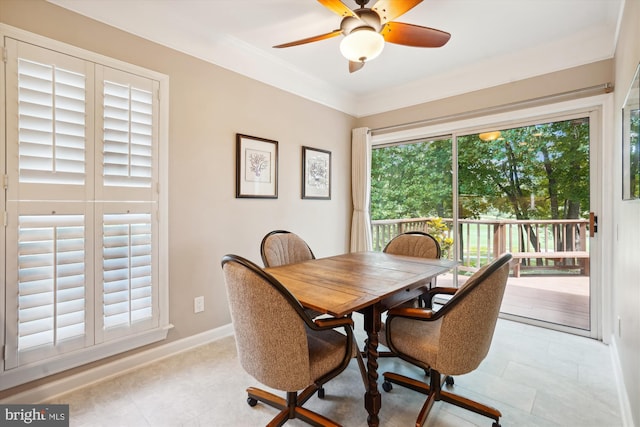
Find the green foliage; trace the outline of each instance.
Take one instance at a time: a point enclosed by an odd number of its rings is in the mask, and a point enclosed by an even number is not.
[[[453,238],[449,236],[451,235],[448,225],[440,218],[433,218],[427,221],[427,232],[434,237],[439,244],[441,249],[441,254],[443,258],[449,258],[449,253],[453,245]]]
[[[452,216],[452,174],[451,139],[446,140],[428,141],[394,146],[373,150],[372,157],[371,194],[371,216],[372,220],[385,219],[410,218],[433,216]]]
[[[483,141],[476,135],[469,135],[459,138],[459,166],[460,198],[462,202],[462,216],[476,218],[492,209],[518,219],[545,219],[579,218],[586,216],[589,210],[589,124],[587,118],[502,130],[500,138],[493,141]]]
[[[481,140],[477,134],[458,136],[458,149],[459,213],[461,218],[478,218],[490,212],[494,215],[520,219],[572,219],[586,217],[589,211],[589,121],[585,118],[501,130],[501,137],[490,142]],[[429,217],[452,217],[452,139],[441,139],[388,147],[372,150],[371,216],[372,220]]]
[[[628,128],[625,128],[628,133],[628,153],[623,160],[626,169],[628,163],[628,168],[629,174],[627,184],[629,188],[629,198],[640,198],[640,109],[632,109],[628,117],[629,123]]]

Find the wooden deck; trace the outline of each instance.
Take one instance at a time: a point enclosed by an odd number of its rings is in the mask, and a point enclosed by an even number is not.
[[[509,277],[501,309],[502,313],[530,318],[548,322],[586,330],[590,330],[589,315],[589,276],[567,275],[552,275],[524,276],[518,277]],[[452,286],[452,275],[438,277],[438,286]]]

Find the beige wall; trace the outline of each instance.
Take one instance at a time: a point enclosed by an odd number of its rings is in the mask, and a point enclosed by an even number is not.
[[[169,342],[228,324],[230,320],[220,265],[221,257],[227,253],[236,253],[261,264],[259,246],[262,237],[271,229],[282,228],[294,231],[307,240],[317,256],[327,256],[348,251],[351,216],[350,159],[350,136],[354,121],[352,117],[205,62],[128,34],[40,0],[0,0],[0,22],[168,75],[170,80],[169,153],[169,231],[170,321],[175,327],[169,334]],[[235,199],[235,133],[242,133],[279,141],[279,196],[277,200]],[[301,145],[331,150],[333,166],[331,201],[301,200]],[[205,296],[205,313],[193,314],[193,298],[200,295]],[[15,393],[15,389],[0,393],[0,398]]]
[[[627,394],[629,399],[635,425],[640,425],[640,201],[621,201],[621,184],[615,187],[614,209],[616,214],[615,228],[616,236],[613,251],[613,316],[616,325],[618,317],[620,318],[620,331],[615,330],[615,341],[618,352]],[[616,80],[615,103],[615,123],[621,123],[621,109],[637,66],[640,62],[640,0],[626,0],[624,15],[615,57],[615,76]],[[614,172],[617,176],[621,176],[621,154],[619,142],[616,146]],[[614,141],[618,142],[622,139],[621,126],[614,126],[615,132]]]
[[[429,119],[436,119],[464,113],[479,112],[481,115],[483,110],[560,94],[576,90],[613,82],[613,60],[605,60],[574,68],[472,92],[465,94],[408,107],[385,113],[359,118],[357,124],[360,126],[375,129],[423,121]]]

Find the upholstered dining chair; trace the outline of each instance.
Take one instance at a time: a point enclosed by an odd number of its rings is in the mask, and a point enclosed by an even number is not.
[[[410,231],[398,235],[388,242],[382,252],[400,255],[412,256],[426,258],[441,258],[441,249],[439,244],[433,236],[427,233],[419,231]]]
[[[500,411],[491,407],[441,389],[443,383],[448,376],[466,374],[476,369],[488,353],[491,343],[509,273],[509,263],[512,257],[509,253],[501,256],[472,275],[459,289],[451,288],[432,288],[428,293],[429,305],[433,296],[441,293],[454,294],[438,311],[423,308],[399,307],[389,310],[386,322],[386,343],[397,356],[414,365],[430,371],[430,379],[429,384],[401,375],[389,372],[384,373],[383,390],[391,391],[393,383],[418,391],[428,396],[418,415],[416,426],[420,427],[424,424],[434,402],[442,400],[490,418],[494,420],[493,427],[499,427]]]
[[[301,237],[294,233],[286,230],[273,230],[265,235],[261,241],[260,250],[262,260],[264,264],[265,268],[273,267],[315,259],[315,256],[309,246]],[[314,318],[323,314],[319,312],[311,309],[305,309],[310,317]]]
[[[425,258],[438,259],[441,257],[441,249],[439,244],[433,236],[427,233],[420,231],[409,231],[398,235],[391,239],[384,248],[383,252],[392,254]],[[424,306],[424,300],[422,296],[403,303],[404,306]],[[379,357],[394,357],[395,353],[387,351],[379,351]],[[436,278],[433,278],[429,286],[434,286]],[[386,345],[383,335],[382,344]],[[428,375],[428,370],[424,372]]]
[[[273,267],[315,259],[313,252],[305,241],[298,235],[289,231],[283,230],[275,230],[266,234],[262,240],[260,247],[261,256],[265,267]]]
[[[409,231],[396,236],[384,247],[383,252],[398,255],[412,256],[416,257],[437,259],[441,258],[441,248],[437,240],[431,235],[427,233],[419,231]],[[436,282],[436,278],[432,278],[430,286],[435,286]],[[414,302],[423,305],[423,300],[419,298]]]
[[[227,255],[221,260],[229,302],[239,359],[243,369],[261,383],[274,389],[286,392],[286,400],[267,391],[252,387],[247,389],[249,406],[255,406],[259,401],[281,410],[268,426],[280,426],[290,419],[298,418],[313,426],[337,426],[340,425],[319,414],[301,407],[317,391],[320,398],[324,397],[322,385],[342,372],[356,353],[354,343],[351,318],[325,318],[313,320],[308,316],[299,302],[280,282],[251,261],[235,255]],[[335,330],[340,328],[344,333]]]
[[[274,267],[315,259],[315,256],[309,246],[301,237],[294,233],[286,230],[273,230],[265,235],[261,241],[260,250],[262,260],[264,264],[265,268]],[[366,371],[362,354],[357,352],[357,360],[362,378],[365,385],[367,384]],[[304,308],[305,311],[310,318],[316,318],[324,314],[312,309]],[[357,341],[354,334],[354,340],[357,346]]]

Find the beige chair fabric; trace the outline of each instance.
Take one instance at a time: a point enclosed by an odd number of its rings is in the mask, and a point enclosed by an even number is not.
[[[402,354],[424,362],[430,367],[448,375],[456,375],[465,374],[477,368],[488,352],[497,320],[509,270],[508,264],[488,275],[484,275],[490,264],[477,272],[465,282],[447,304],[454,304],[453,308],[437,320],[428,322],[399,317],[387,322],[387,339],[390,345]],[[469,293],[461,292],[469,287]]]
[[[384,248],[383,252],[392,254],[433,259],[439,259],[441,256],[441,249],[439,244],[435,238],[431,235],[420,231],[411,231],[399,235],[393,238]],[[421,306],[424,302],[419,298],[403,303],[404,306]],[[429,288],[435,286],[437,278],[432,278]],[[385,352],[381,353],[383,357],[390,356],[390,354]],[[383,337],[382,343],[386,345]]]
[[[401,234],[392,239],[386,246],[383,251],[391,254],[411,256],[437,259],[441,257],[441,249],[439,244],[434,237],[426,233],[415,231],[417,232],[409,232]]]
[[[294,233],[284,230],[274,230],[265,235],[261,243],[260,249],[261,255],[265,268],[274,267],[315,259],[313,252],[305,241],[300,237]],[[313,318],[323,315],[323,313],[310,309],[306,309],[307,314]]]
[[[386,323],[386,342],[393,352],[403,359],[424,369],[431,369],[432,376],[437,375],[439,381],[441,374],[445,376],[466,374],[476,369],[488,353],[492,339],[509,273],[510,254],[505,254],[471,276],[437,312],[426,309],[406,308],[399,308],[389,311]],[[486,410],[485,406],[478,404],[479,409],[474,411],[495,419],[497,424],[499,416],[498,410]],[[457,405],[455,395],[448,393],[445,400]],[[435,394],[435,400],[439,400],[443,392],[439,390],[431,390]],[[388,377],[398,379],[399,375],[385,373],[385,381]],[[440,293],[437,287],[428,292],[432,295]],[[425,385],[427,394],[431,387]],[[447,288],[447,294],[452,289]]]
[[[313,320],[307,315],[300,304],[290,292],[272,276],[253,263],[239,256],[228,255],[223,258],[222,264],[240,363],[249,374],[266,386],[287,392],[287,402],[272,396],[268,399],[260,399],[266,393],[253,388],[248,389],[249,397],[266,403],[282,410],[278,417],[292,418],[297,417],[309,422],[304,416],[299,416],[299,407],[324,383],[344,370],[356,352],[354,343],[351,318]],[[341,327],[344,333],[336,332],[335,327]],[[299,396],[290,393],[304,390]]]
[[[261,242],[261,256],[265,267],[273,267],[310,260],[315,258],[314,254],[304,240],[294,233],[284,230],[274,230],[266,235]]]

